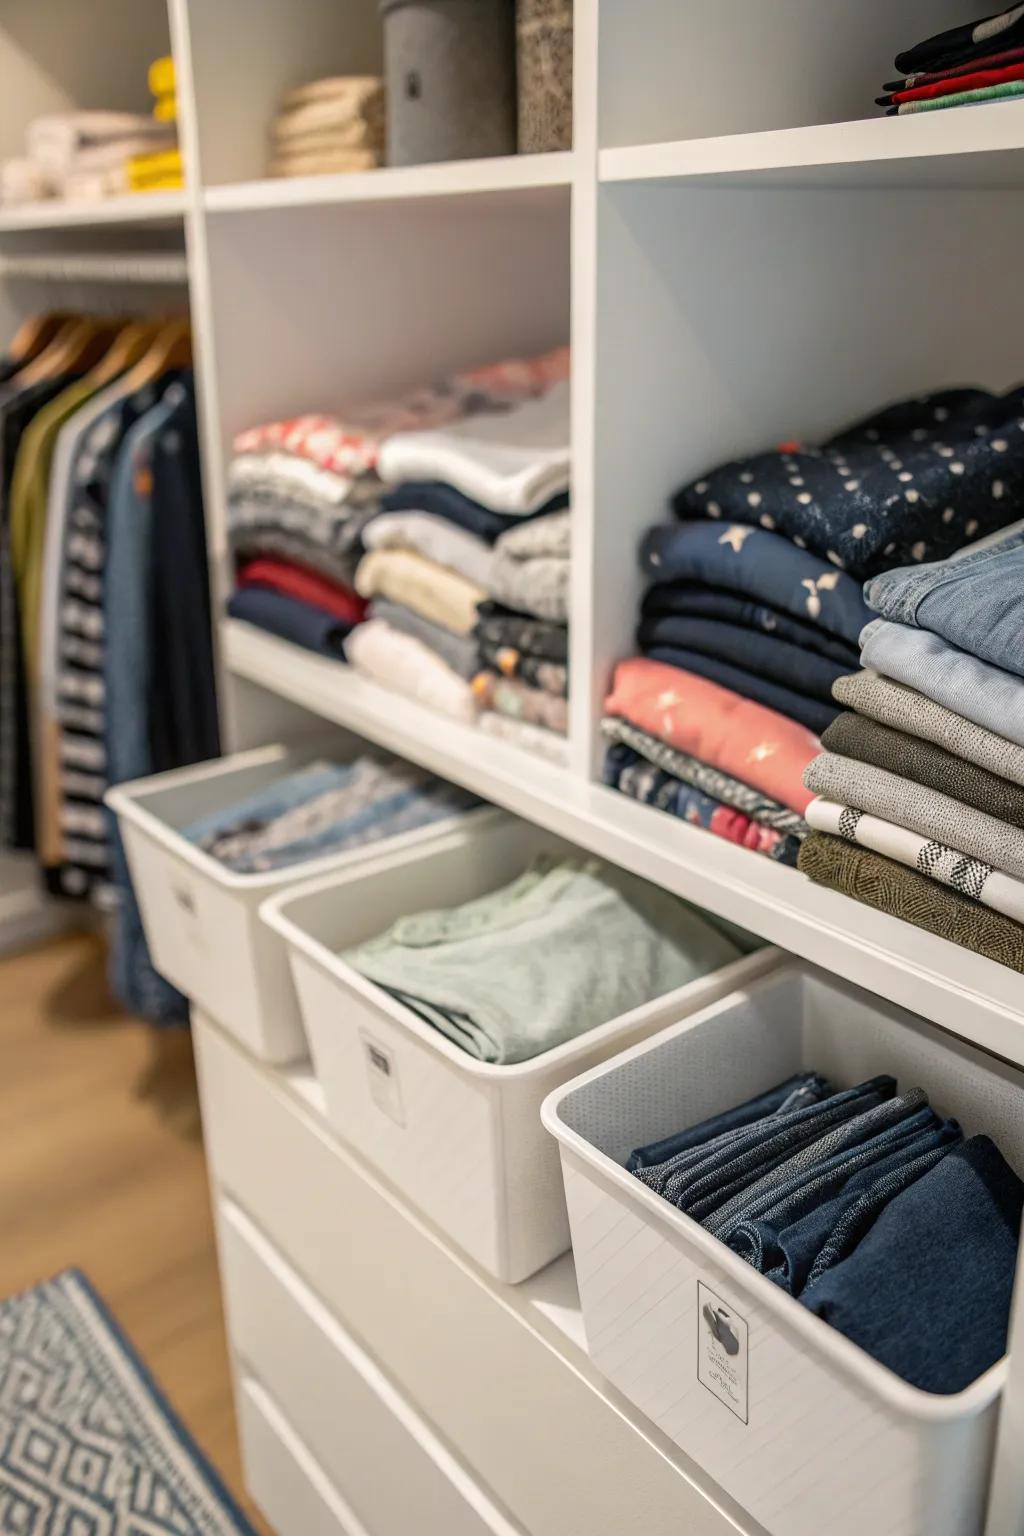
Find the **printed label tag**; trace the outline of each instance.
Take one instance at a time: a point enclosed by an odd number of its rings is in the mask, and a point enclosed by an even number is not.
[[[390,1050],[366,1034],[361,1034],[371,1095],[378,1108],[401,1127],[405,1126],[397,1068],[393,1054]]]
[[[699,1381],[744,1423],[748,1423],[748,1324],[702,1282],[698,1280],[698,1327],[697,1372]]]

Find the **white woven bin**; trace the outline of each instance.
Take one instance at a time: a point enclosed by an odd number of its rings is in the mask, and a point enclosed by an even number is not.
[[[237,874],[187,840],[181,831],[202,817],[239,801],[316,758],[345,761],[361,748],[334,735],[297,749],[274,745],[121,785],[107,793],[106,800],[117,816],[152,958],[158,971],[262,1059],[279,1065],[309,1055],[283,943],[257,920],[258,907],[268,897],[320,873],[366,865],[388,849],[422,847],[451,828],[457,817],[347,852],[336,853],[282,870],[260,874]],[[490,811],[472,811],[470,817],[489,815]]]
[[[620,1049],[713,1000],[775,963],[774,953],[759,952],[524,1063],[502,1066],[479,1062],[339,959],[338,953],[384,930],[403,914],[464,903],[515,879],[538,852],[577,853],[576,849],[536,827],[503,817],[452,831],[425,848],[394,855],[360,871],[339,872],[271,900],[261,909],[264,920],[290,947],[293,973],[318,1078],[324,1090],[330,1119],[341,1136],[489,1273],[512,1283],[525,1279],[569,1248],[569,1232],[556,1150],[540,1124],[540,1103],[551,1089]]]
[[[542,1108],[544,1123],[560,1145],[577,1274],[590,1355],[609,1379],[775,1536],[980,1536],[998,1402],[1007,1364],[1001,1361],[960,1394],[939,1397],[911,1387],[781,1291],[697,1224],[624,1170],[629,1152],[739,1103],[803,1068],[817,1068],[842,1087],[890,1071],[902,1087],[923,1086],[938,1113],[959,1118],[966,1134],[989,1133],[1018,1171],[1024,1168],[1024,1096],[1021,1073],[912,1016],[809,969],[792,964],[553,1092]],[[701,1384],[711,1347],[701,1339],[701,1309],[706,1300],[733,1313],[741,1345],[726,1383]]]

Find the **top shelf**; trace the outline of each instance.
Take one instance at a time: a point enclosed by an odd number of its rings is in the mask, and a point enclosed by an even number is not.
[[[599,179],[604,183],[708,184],[855,187],[1020,187],[1024,182],[1024,106],[1012,102],[926,113],[901,118],[885,117],[714,137],[608,148],[599,153]]]
[[[0,210],[0,234],[7,233],[102,227],[132,228],[138,226],[173,226],[182,223],[186,208],[186,196],[183,191],[169,192],[144,192],[115,197],[95,202],[68,202],[56,199]]]
[[[537,194],[542,199],[550,188],[567,188],[572,182],[574,157],[570,151],[545,154],[515,155],[405,167],[383,168],[372,171],[290,178],[268,178],[207,188],[203,203],[208,212],[269,210],[340,204],[497,197]]]

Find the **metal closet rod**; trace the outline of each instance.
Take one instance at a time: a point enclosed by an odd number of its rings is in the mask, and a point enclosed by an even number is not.
[[[156,284],[174,285],[188,283],[187,261],[183,253],[154,253],[107,252],[84,254],[0,254],[0,277],[51,281]]]

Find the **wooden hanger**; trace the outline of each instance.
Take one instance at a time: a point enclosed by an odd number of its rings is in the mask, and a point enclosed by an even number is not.
[[[149,349],[125,379],[126,388],[133,392],[155,382],[165,373],[171,370],[190,366],[192,358],[190,325],[188,319],[176,319],[163,325]]]
[[[19,386],[54,380],[67,373],[83,373],[96,364],[124,324],[124,320],[100,321],[85,317],[78,317],[62,327],[55,338],[34,361],[16,375],[16,382]]]
[[[50,312],[27,317],[20,326],[6,349],[6,354],[11,362],[24,366],[37,357],[56,335],[59,330],[71,317],[65,313]]]
[[[97,364],[91,369],[86,380],[93,389],[98,390],[107,386],[139,362],[146,354],[154,343],[158,334],[158,326],[152,322],[133,321],[123,326]]]

